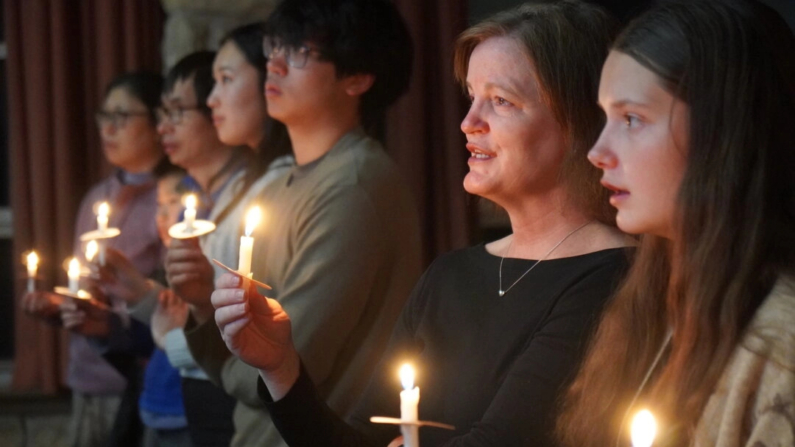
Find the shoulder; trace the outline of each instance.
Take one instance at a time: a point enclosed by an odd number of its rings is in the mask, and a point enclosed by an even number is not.
[[[741,342],[741,348],[764,358],[768,361],[795,375],[795,320],[795,278],[789,277],[782,277],[777,282],[752,319]]]

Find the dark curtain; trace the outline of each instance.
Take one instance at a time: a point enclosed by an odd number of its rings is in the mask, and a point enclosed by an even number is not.
[[[14,256],[34,247],[41,255],[39,287],[47,289],[67,281],[61,263],[72,251],[74,220],[79,202],[89,187],[110,172],[101,151],[92,113],[100,106],[104,85],[123,71],[143,69],[160,70],[160,44],[165,16],[158,0],[4,0],[5,26],[8,51],[9,133],[11,184],[11,203],[14,214]],[[52,393],[61,388],[67,356],[65,332],[28,317],[21,312],[17,304],[25,285],[20,281],[15,292],[5,298],[15,301],[15,367],[13,384],[16,390]],[[20,263],[16,272],[21,279],[26,273]]]
[[[452,57],[455,39],[467,26],[466,1],[395,0],[408,24],[414,41],[415,56],[412,82],[409,92],[391,109],[387,118],[386,133],[387,149],[403,170],[413,188],[419,206],[426,264],[440,254],[470,244],[476,215],[474,203],[464,190],[462,184],[464,176],[468,169],[466,162],[468,157],[464,135],[458,127],[466,112],[465,97],[453,78]]]

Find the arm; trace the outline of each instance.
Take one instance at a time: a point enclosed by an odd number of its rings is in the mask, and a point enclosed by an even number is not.
[[[320,384],[328,377],[342,347],[355,326],[370,296],[377,267],[381,267],[382,247],[378,233],[379,223],[372,205],[367,197],[355,188],[346,187],[324,192],[304,215],[304,219],[296,224],[296,237],[295,250],[290,263],[286,267],[278,302],[288,314],[296,330],[292,336],[293,343],[313,381]],[[194,326],[187,336],[194,356],[209,376],[219,378],[226,392],[252,405],[262,405],[256,397],[257,371],[227,352],[223,366],[219,365],[221,351],[218,346],[225,346],[214,324],[208,331]],[[294,365],[297,374],[297,360]]]

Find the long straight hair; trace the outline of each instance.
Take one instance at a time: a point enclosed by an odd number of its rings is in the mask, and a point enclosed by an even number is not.
[[[612,48],[629,56],[657,75],[662,86],[689,106],[689,144],[687,150],[687,166],[677,199],[673,240],[643,235],[636,259],[625,282],[606,311],[583,367],[569,391],[557,429],[566,446],[613,445],[625,429],[621,424],[669,329],[674,334],[662,363],[654,371],[639,401],[654,411],[664,429],[663,445],[688,445],[706,403],[752,317],[780,276],[791,274],[795,261],[795,181],[791,171],[795,164],[795,48],[792,33],[780,17],[767,7],[740,0],[676,1],[663,3],[631,23]]]

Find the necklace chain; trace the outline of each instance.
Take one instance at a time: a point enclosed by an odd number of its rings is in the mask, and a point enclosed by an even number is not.
[[[502,269],[505,256],[501,257],[499,269],[499,289],[498,293],[500,297],[504,296],[509,291],[542,261],[546,259],[549,255],[571,236],[579,230],[593,222],[594,221],[589,221],[573,230],[569,233],[547,252],[544,256],[537,260],[537,261],[506,289],[502,289]],[[512,238],[507,251],[509,252],[512,245],[513,240]]]

